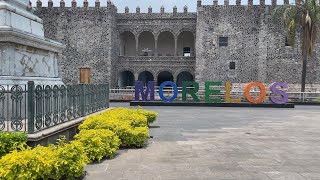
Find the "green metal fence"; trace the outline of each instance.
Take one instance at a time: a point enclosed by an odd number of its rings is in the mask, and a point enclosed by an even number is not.
[[[29,81],[27,85],[0,85],[0,131],[21,131],[30,133],[34,133],[84,116],[91,114],[109,107],[109,88],[108,84],[93,84],[63,85],[57,86],[59,85],[35,85],[33,81]]]

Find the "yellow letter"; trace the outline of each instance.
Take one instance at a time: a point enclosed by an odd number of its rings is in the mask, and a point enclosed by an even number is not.
[[[225,102],[228,103],[241,103],[241,98],[239,99],[231,99],[231,94],[230,96],[231,90],[231,85],[230,81],[226,81],[225,86]]]

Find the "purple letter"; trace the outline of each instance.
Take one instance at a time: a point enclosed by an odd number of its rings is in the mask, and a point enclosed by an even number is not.
[[[288,102],[288,94],[286,93],[288,88],[288,85],[286,83],[282,82],[275,82],[270,86],[270,90],[277,95],[281,95],[283,97],[271,96],[270,99],[271,101],[276,104],[284,104]],[[283,89],[285,90],[281,90],[277,89],[277,86],[279,86]]]
[[[150,90],[150,100],[153,101],[154,101],[154,83],[156,82],[152,81],[149,81],[147,85],[146,91],[144,93],[144,88],[142,82],[143,81],[136,81],[135,84],[135,101],[139,101],[140,100],[139,95],[139,93],[141,93],[142,99],[143,101],[147,101],[147,98]]]

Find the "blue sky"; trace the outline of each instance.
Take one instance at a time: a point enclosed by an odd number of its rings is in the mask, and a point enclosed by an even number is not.
[[[196,11],[196,8],[197,0],[112,0],[112,1],[118,8],[118,12],[124,12],[125,5],[126,6],[130,7],[130,12],[135,12],[135,8],[139,5],[141,9],[141,12],[147,12],[147,9],[150,4],[153,8],[153,12],[159,12],[160,10],[161,5],[164,5],[166,13],[167,12],[172,12],[172,9],[175,4],[178,8],[178,12],[182,12],[184,5],[186,5],[189,7],[189,11],[194,12]],[[213,2],[213,0],[202,0],[202,4],[207,5],[211,5]],[[107,2],[107,0],[100,0],[101,4],[101,6],[106,6]],[[60,0],[53,0],[54,4],[54,6],[59,6]],[[71,1],[73,0],[63,0],[66,2],[66,6],[71,6]],[[94,4],[95,0],[88,0],[89,4],[89,6],[94,6]],[[78,4],[78,6],[82,6],[83,2],[83,0],[77,0]],[[42,0],[43,4],[43,6],[47,6],[47,4],[48,0]],[[34,4],[32,5],[35,6],[37,0],[32,0],[30,1]],[[235,4],[235,0],[229,0],[230,4]],[[254,0],[254,4],[259,4],[260,0]],[[242,0],[242,4],[247,4],[247,0]],[[266,4],[271,4],[271,0],[266,0]],[[282,4],[284,0],[278,0],[278,4]],[[218,0],[219,4],[223,4],[223,0]],[[294,0],[290,0],[290,4],[294,2]]]

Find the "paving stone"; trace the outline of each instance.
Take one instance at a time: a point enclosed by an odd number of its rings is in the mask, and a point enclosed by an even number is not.
[[[86,179],[91,180],[107,177],[113,180],[122,179],[165,179],[173,179],[177,180],[184,179],[203,179],[214,180],[219,179],[246,180],[269,179],[282,180],[319,179],[320,159],[320,107],[310,107],[298,106],[293,110],[250,109],[246,108],[241,109],[235,108],[190,108],[186,107],[184,113],[179,113],[180,109],[174,112],[172,107],[148,107],[144,109],[155,110],[160,114],[156,124],[161,128],[150,128],[150,134],[158,137],[150,140],[147,147],[140,149],[121,150],[115,159],[105,160],[98,164],[89,165],[86,169],[88,173]],[[184,137],[177,140],[169,136],[167,132],[174,132]],[[185,123],[184,116],[189,116],[193,121]],[[261,118],[261,114],[268,114],[268,120]],[[201,126],[210,119],[210,123],[205,127]],[[230,120],[229,113],[232,113],[234,117]],[[120,106],[125,106],[128,104],[113,104]],[[302,114],[305,118],[296,118]],[[171,121],[170,127],[165,125]],[[195,114],[201,112],[201,116]],[[104,170],[107,164],[107,171]],[[189,123],[193,124],[191,128]],[[214,113],[214,121],[212,119]]]

